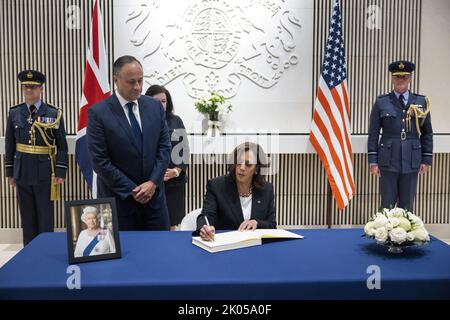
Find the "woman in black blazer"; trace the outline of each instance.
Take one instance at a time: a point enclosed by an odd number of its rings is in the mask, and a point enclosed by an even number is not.
[[[208,181],[202,212],[197,219],[197,233],[205,240],[212,240],[216,230],[253,230],[257,228],[264,229],[276,228],[276,219],[273,184],[265,181],[264,173],[268,166],[268,162],[263,150],[258,144],[247,142],[235,148],[229,159],[228,174]]]
[[[146,95],[155,98],[161,102],[166,112],[166,120],[169,130],[169,135],[171,138],[172,150],[169,165],[164,176],[166,200],[169,213],[171,230],[175,230],[177,225],[179,224],[185,215],[185,193],[187,178],[186,172],[189,161],[189,146],[185,127],[181,118],[173,113],[173,104],[171,96],[169,92],[165,87],[158,85],[151,85],[146,92]],[[179,149],[178,153],[173,151]]]

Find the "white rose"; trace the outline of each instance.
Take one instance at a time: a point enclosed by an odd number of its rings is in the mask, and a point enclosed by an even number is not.
[[[399,218],[404,216],[404,210],[400,208],[396,208],[392,209],[394,210],[394,217],[395,217]]]
[[[416,230],[419,229],[424,228],[424,226],[423,222],[419,219],[419,221],[413,222],[412,225],[412,230]]]
[[[391,223],[394,228],[398,227],[399,225],[399,218],[393,217],[389,218],[388,219],[389,223]]]
[[[364,230],[365,234],[369,236],[373,236],[374,234],[374,224],[373,222],[369,222],[365,225]],[[372,234],[369,234],[370,233]]]
[[[406,218],[402,217],[403,218],[398,218],[399,222],[399,227],[403,228],[406,231],[410,231],[412,226],[411,225],[410,221]]]
[[[411,232],[407,232],[406,239],[406,240],[410,242],[414,241],[415,237],[413,233]]]
[[[374,221],[374,227],[377,228],[383,227],[388,223],[388,219],[383,215],[379,215],[381,216],[377,216],[377,217]]]
[[[375,239],[379,242],[385,242],[387,240],[388,236],[388,232],[386,228],[382,227],[381,227],[377,229],[376,228],[375,235]]]
[[[415,241],[425,242],[426,241],[430,241],[429,235],[425,228],[420,228],[412,231],[411,232],[414,236]]]
[[[389,218],[393,218],[394,217],[394,213],[389,211],[389,212],[386,213],[386,216]]]
[[[386,230],[390,231],[395,227],[391,224],[393,223],[388,222],[384,227],[386,228]]]
[[[395,228],[389,233],[389,234],[391,241],[397,244],[400,244],[406,241],[406,234],[407,234],[405,230],[399,227]]]

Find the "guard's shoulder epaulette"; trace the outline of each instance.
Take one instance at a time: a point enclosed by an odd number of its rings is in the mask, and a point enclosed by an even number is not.
[[[389,93],[384,94],[380,95],[376,98],[382,99],[380,98],[383,98],[390,96],[389,95]]]
[[[22,105],[23,104],[19,104],[17,105],[11,106],[10,109],[11,110],[16,108]]]
[[[420,97],[424,97],[424,98],[427,96],[415,93],[411,93],[414,95]]]
[[[58,108],[52,105],[48,104],[47,105],[47,106],[56,110],[58,109]]]

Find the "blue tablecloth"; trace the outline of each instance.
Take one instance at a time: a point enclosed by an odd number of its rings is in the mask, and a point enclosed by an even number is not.
[[[259,246],[211,254],[191,244],[191,234],[187,232],[120,232],[123,258],[79,264],[81,271],[81,290],[69,290],[66,285],[68,264],[65,233],[51,233],[41,234],[4,266],[0,270],[0,299],[88,299],[92,298],[111,299],[407,299],[450,299],[450,246],[434,238],[429,245],[408,249],[402,254],[390,254],[385,247],[378,246],[372,240],[361,237],[363,231],[359,229],[333,229],[329,230],[299,230],[295,232],[305,235],[304,239],[269,243]],[[367,285],[367,268],[372,265],[379,266],[381,273],[381,290],[368,290]]]

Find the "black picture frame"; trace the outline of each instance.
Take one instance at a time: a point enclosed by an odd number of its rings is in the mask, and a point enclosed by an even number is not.
[[[65,213],[67,228],[67,238],[68,256],[69,264],[74,264],[95,261],[119,258],[121,257],[121,251],[118,224],[117,212],[115,198],[102,198],[97,199],[65,201]]]

